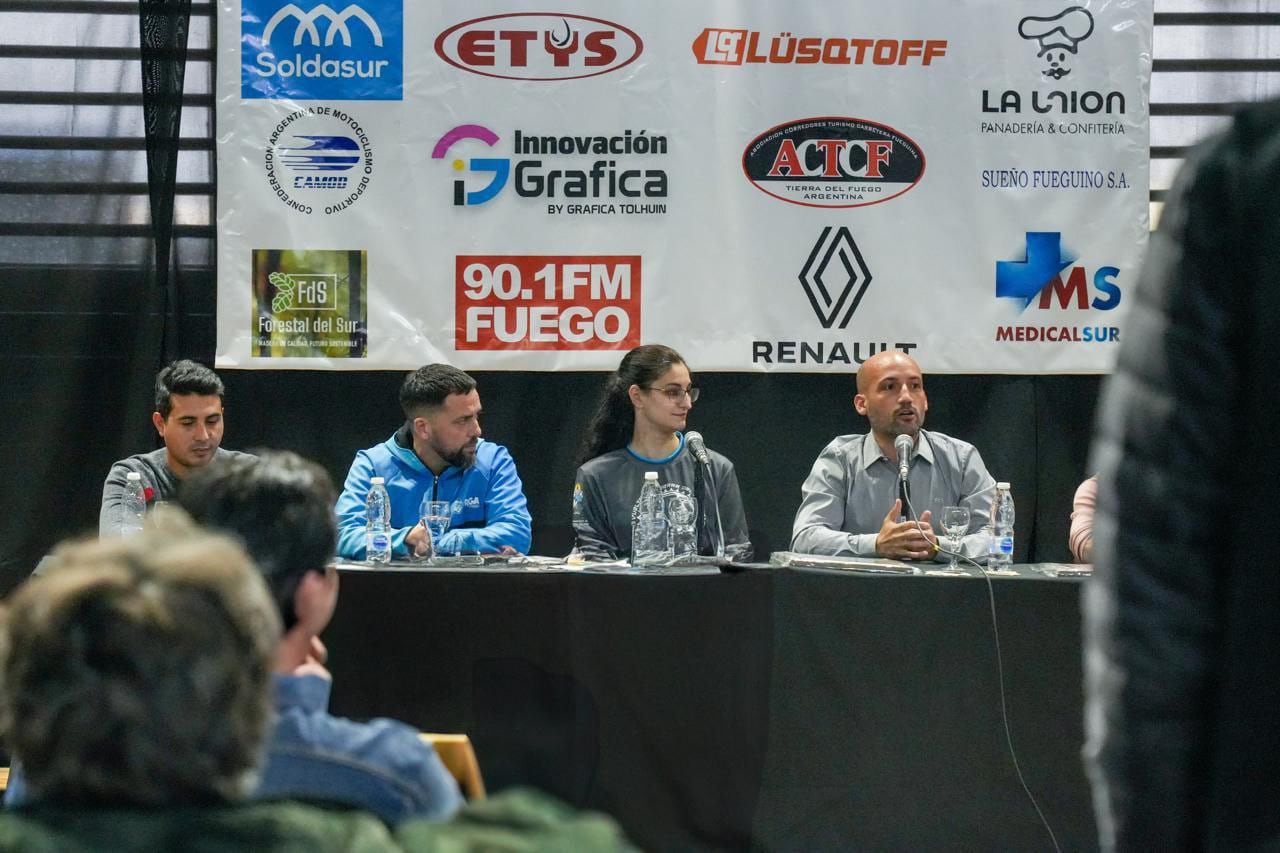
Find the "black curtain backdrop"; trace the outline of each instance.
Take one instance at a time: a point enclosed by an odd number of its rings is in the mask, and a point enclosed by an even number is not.
[[[156,360],[132,350],[140,325],[161,324],[159,312],[139,297],[149,288],[147,272],[34,270],[6,270],[5,303],[30,308],[26,315],[0,313],[0,356],[4,393],[0,397],[0,474],[6,483],[6,511],[0,515],[0,583],[5,593],[30,572],[41,555],[62,537],[95,529],[103,478],[114,459],[158,446],[149,419]],[[1016,561],[1065,561],[1072,490],[1083,479],[1099,376],[932,375],[925,378],[931,405],[926,426],[975,443],[995,478],[1011,481],[1018,512]],[[705,390],[689,421],[737,465],[753,541],[760,558],[786,547],[802,481],[820,450],[834,435],[865,431],[865,422],[852,410],[853,374],[699,373],[694,363],[695,379]],[[402,419],[396,399],[402,372],[221,371],[227,386],[227,448],[279,447],[294,450],[325,465],[340,485],[355,451],[386,439]],[[486,437],[507,445],[517,462],[534,519],[534,552],[563,555],[571,546],[571,491],[577,445],[603,385],[605,373],[477,372]],[[214,279],[210,270],[196,270],[178,278],[178,335],[188,346],[177,354],[212,362],[214,347]]]

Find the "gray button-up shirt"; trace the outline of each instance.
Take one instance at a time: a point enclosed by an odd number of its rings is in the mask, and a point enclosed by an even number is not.
[[[898,466],[883,455],[872,434],[838,436],[820,454],[802,487],[802,502],[794,520],[791,551],[823,555],[876,556],[876,537],[898,494]],[[911,503],[917,518],[929,509],[933,527],[943,548],[947,545],[941,524],[944,506],[965,506],[971,510],[969,533],[963,541],[960,552],[975,560],[986,556],[988,542],[983,530],[989,522],[995,483],[974,446],[941,433],[922,430],[910,462],[908,480]]]

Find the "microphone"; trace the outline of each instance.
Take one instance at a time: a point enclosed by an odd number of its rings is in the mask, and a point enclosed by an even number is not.
[[[696,431],[690,431],[685,434],[686,444],[697,462],[704,465],[710,465],[709,456],[702,435]]]
[[[905,481],[908,476],[910,454],[914,443],[911,436],[904,434],[900,434],[895,440],[895,447],[898,459],[899,475],[900,479]]]

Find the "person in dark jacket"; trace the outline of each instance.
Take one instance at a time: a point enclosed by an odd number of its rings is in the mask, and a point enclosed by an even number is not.
[[[12,596],[0,625],[0,726],[9,752],[23,763],[29,795],[27,804],[0,816],[0,850],[376,850],[393,848],[387,829],[372,815],[330,813],[296,804],[241,804],[254,784],[262,743],[270,723],[269,689],[272,660],[282,627],[268,590],[242,548],[226,537],[199,532],[176,512],[165,523],[134,536],[62,546],[52,556],[43,574],[28,581]]]
[[[1165,208],[1134,297],[1116,367],[1102,397],[1093,460],[1100,471],[1093,557],[1096,569],[1086,591],[1086,762],[1090,773],[1102,845],[1105,850],[1278,850],[1280,841],[1280,573],[1270,555],[1266,520],[1278,510],[1277,495],[1280,346],[1280,105],[1271,103],[1244,109],[1227,130],[1189,155]]]
[[[198,523],[241,540],[268,584],[281,617],[284,631],[273,660],[274,723],[265,744],[265,758],[253,797],[260,799],[286,798],[340,804],[373,812],[391,826],[416,816],[439,820],[449,818],[463,803],[458,787],[431,745],[422,741],[416,728],[386,717],[357,722],[329,713],[332,677],[323,664],[328,653],[320,639],[338,604],[339,571],[331,564],[338,532],[332,511],[334,487],[327,473],[317,465],[287,451],[262,450],[258,456],[222,462],[192,476],[179,492],[179,503]]]

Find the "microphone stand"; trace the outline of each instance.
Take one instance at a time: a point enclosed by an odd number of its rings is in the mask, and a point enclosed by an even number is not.
[[[707,491],[711,497],[711,502],[715,509],[715,534],[713,538],[714,556],[722,559],[725,555],[725,547],[723,529],[718,500],[718,492],[716,487],[715,478],[709,459],[705,462],[698,461],[695,456],[695,475],[705,469],[706,481],[708,485]]]

